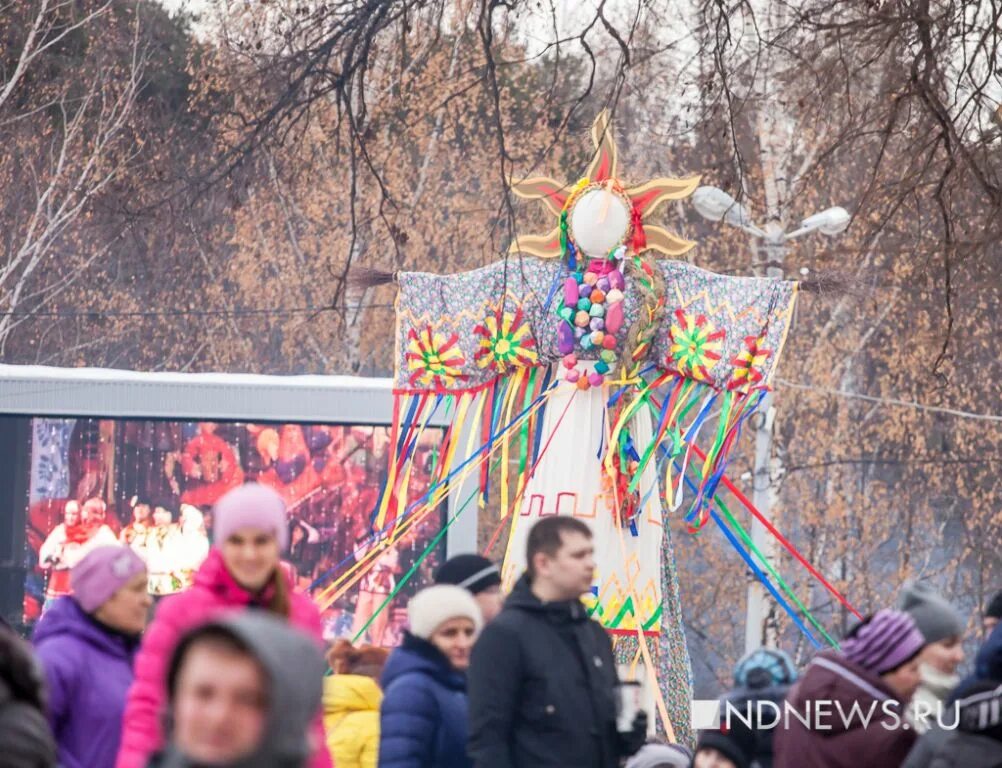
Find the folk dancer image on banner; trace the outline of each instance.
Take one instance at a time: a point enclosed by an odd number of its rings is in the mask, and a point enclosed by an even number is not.
[[[381,646],[391,615],[390,605],[380,610],[380,607],[396,586],[396,575],[399,571],[399,553],[396,547],[385,541],[380,541],[375,544],[362,543],[355,550],[356,561],[362,561],[374,545],[382,549],[375,558],[373,564],[361,580],[355,611],[352,630],[352,637],[357,637],[367,623],[369,642],[373,645]],[[378,615],[372,615],[379,609]]]
[[[146,534],[144,546],[149,579],[149,593],[155,596],[164,596],[180,591],[184,586],[181,569],[182,543],[182,535],[180,527],[174,520],[173,514],[166,502],[155,502],[152,517],[153,526]]]
[[[148,501],[142,500],[135,495],[129,502],[132,509],[132,521],[123,528],[119,536],[120,543],[133,549],[145,562],[146,558],[146,537],[153,527],[153,518],[151,505]]]
[[[179,525],[180,536],[177,541],[176,564],[176,572],[182,585],[180,589],[185,589],[193,584],[194,574],[209,554],[210,544],[203,512],[198,508],[189,504],[181,504],[180,509]]]
[[[143,534],[132,539],[130,546],[147,561],[149,575],[150,593],[156,596],[163,596],[186,589],[193,584],[194,574],[208,555],[210,546],[203,512],[194,505],[181,504],[179,520],[176,524],[166,501],[155,503],[152,518],[152,525]]]
[[[95,547],[116,543],[117,539],[109,526],[105,523],[106,505],[100,498],[90,498],[82,505],[72,498],[65,503],[63,522],[54,527],[39,549],[39,565],[47,574],[45,597],[45,608],[58,597],[71,594],[70,579],[70,569]]]
[[[59,597],[71,593],[70,584],[70,570],[80,558],[79,551],[86,541],[86,531],[81,524],[81,511],[79,502],[72,499],[65,503],[62,522],[55,526],[46,538],[39,550],[39,565],[46,573],[45,605]]]

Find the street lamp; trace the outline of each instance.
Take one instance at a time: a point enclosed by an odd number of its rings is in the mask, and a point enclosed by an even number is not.
[[[851,220],[850,214],[842,207],[832,207],[804,219],[799,228],[789,232],[781,231],[775,232],[773,227],[761,228],[753,224],[746,208],[739,203],[728,193],[718,188],[709,186],[701,186],[695,190],[691,198],[698,213],[706,219],[717,222],[721,221],[741,229],[754,237],[769,241],[783,242],[816,231],[829,236],[841,234],[848,226]]]
[[[691,199],[698,213],[706,219],[717,222],[723,221],[751,235],[753,239],[753,253],[763,251],[767,257],[765,263],[767,277],[783,278],[783,264],[790,240],[816,231],[830,237],[843,233],[851,221],[851,215],[842,207],[832,207],[804,219],[798,228],[787,232],[776,219],[761,227],[753,223],[747,209],[726,192],[715,187],[701,186],[693,194]],[[776,412],[773,396],[769,391],[760,405],[760,417],[753,422],[755,434],[755,457],[753,474],[753,502],[764,518],[771,521],[771,512],[776,496],[773,481],[782,477],[782,466],[772,449],[773,428]],[[745,647],[746,653],[764,645],[775,645],[775,639],[766,623],[767,615],[764,585],[753,579],[748,586]],[[773,540],[759,520],[752,520],[752,539],[770,565],[773,559]]]
[[[695,190],[691,198],[698,213],[708,220],[718,222],[723,220],[728,224],[741,229],[757,237],[765,237],[766,233],[752,224],[747,209],[739,203],[729,194],[718,188],[707,186],[701,186]]]

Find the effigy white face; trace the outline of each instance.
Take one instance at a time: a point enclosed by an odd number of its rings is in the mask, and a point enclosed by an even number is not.
[[[595,259],[608,257],[610,252],[623,243],[630,229],[630,211],[622,196],[606,188],[595,188],[584,191],[574,203],[570,215],[570,229],[572,237],[579,250],[587,257]]]

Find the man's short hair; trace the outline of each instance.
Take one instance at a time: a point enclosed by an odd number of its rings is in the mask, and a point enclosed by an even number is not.
[[[229,629],[215,624],[209,624],[197,627],[182,638],[172,655],[168,669],[167,682],[168,699],[173,700],[176,692],[177,681],[188,654],[197,647],[208,646],[220,648],[239,656],[245,656],[253,660],[260,666],[260,661],[247,643],[235,633]]]
[[[577,533],[591,539],[593,534],[589,527],[581,521],[572,517],[560,516],[551,516],[539,520],[531,529],[528,536],[526,553],[527,567],[530,578],[535,576],[533,560],[535,555],[542,553],[550,557],[554,556],[563,544],[562,535],[566,533],[572,534]]]

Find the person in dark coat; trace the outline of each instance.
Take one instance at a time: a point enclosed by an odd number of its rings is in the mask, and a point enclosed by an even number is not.
[[[781,650],[773,648],[759,648],[749,653],[739,661],[734,670],[734,688],[722,697],[735,711],[752,724],[755,744],[753,754],[756,768],[773,768],[773,744],[774,728],[758,727],[759,708],[766,722],[772,722],[782,706],[788,692],[797,679],[797,670],[790,656]],[[761,706],[757,702],[768,702],[776,708]]]
[[[1002,591],[999,591],[989,600],[985,607],[982,627],[986,637],[990,636],[993,631],[1002,621]]]
[[[954,719],[963,724],[965,719],[955,714],[959,699],[996,688],[1002,679],[1002,626],[997,626],[977,654],[974,672],[960,684],[951,694],[949,702],[931,729],[921,737],[910,754],[905,764],[906,768],[929,768],[933,763],[933,758],[939,755],[946,760],[946,742],[952,740]],[[976,732],[978,728],[967,728],[972,732]],[[1001,700],[996,706],[1002,706]]]
[[[453,556],[443,564],[435,574],[435,584],[453,584],[468,590],[476,599],[485,624],[489,624],[499,614],[503,604],[503,597],[501,591],[501,576],[497,565],[488,559],[479,555],[466,553]]]
[[[1002,624],[995,626],[976,655],[974,669],[971,674],[961,681],[948,700],[951,704],[956,698],[957,693],[974,683],[983,680],[1002,679]]]
[[[618,768],[621,759],[638,751],[646,738],[647,718],[642,712],[635,718],[630,732],[621,734],[617,729],[618,679],[610,639],[600,625],[589,618],[580,597],[590,590],[594,576],[594,545],[590,529],[578,519],[554,515],[538,522],[530,531],[527,544],[528,573],[518,581],[498,617],[487,626],[474,648],[470,674],[470,754],[477,768]]]
[[[956,707],[956,715],[952,710],[944,716],[944,723],[956,727],[949,730],[941,729],[931,730],[920,738],[902,768],[1002,768],[1002,680],[977,680],[960,689]]]
[[[426,588],[412,598],[408,606],[409,629],[401,646],[393,651],[386,663],[381,680],[384,694],[381,708],[378,768],[470,768],[471,763],[466,754],[468,727],[468,705],[465,675],[470,662],[470,651],[483,622],[474,597],[462,587],[444,584]]]
[[[797,716],[789,715],[777,727],[774,742],[774,768],[899,768],[916,742],[915,730],[905,720],[905,708],[920,683],[918,656],[926,642],[912,618],[901,611],[881,610],[855,627],[843,642],[841,651],[825,651],[815,656],[787,698],[788,705],[811,724],[810,730]]]
[[[152,601],[147,589],[147,570],[139,556],[129,548],[117,545],[95,548],[70,570],[73,595],[58,598],[43,615],[34,630],[33,643],[47,681],[49,720],[57,742],[61,768],[113,768],[121,740],[122,719],[128,690],[133,680],[133,661]]]
[[[317,745],[311,744],[312,724],[321,701],[324,660],[312,637],[269,612],[257,610],[241,612],[198,626],[182,637],[172,654],[167,671],[167,743],[145,763],[150,768],[306,768]]]
[[[0,627],[0,768],[55,768],[57,761],[56,746],[44,714],[45,698],[41,673],[26,644],[10,630]]]
[[[756,734],[738,718],[732,718],[729,726],[714,730],[704,730],[700,734],[691,768],[752,768],[756,746]]]

